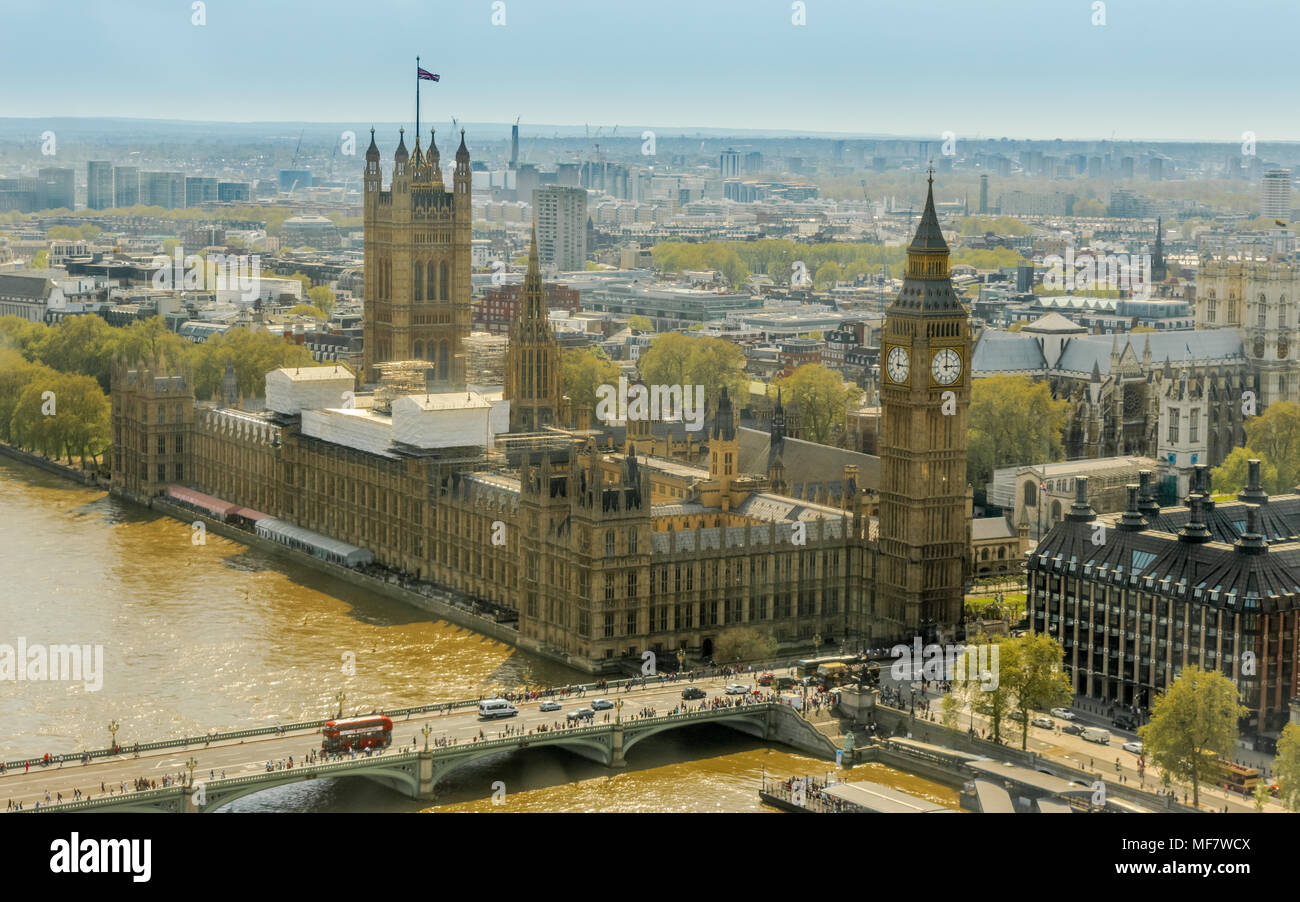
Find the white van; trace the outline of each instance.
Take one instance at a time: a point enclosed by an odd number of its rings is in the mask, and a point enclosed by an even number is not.
[[[518,714],[518,709],[508,701],[504,699],[493,698],[479,701],[479,716],[488,719],[510,717]]]
[[[1080,735],[1084,740],[1095,743],[1109,745],[1111,737],[1110,732],[1106,729],[1094,727],[1085,727]]]

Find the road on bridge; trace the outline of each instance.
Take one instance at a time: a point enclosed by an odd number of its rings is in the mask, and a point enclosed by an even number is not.
[[[47,805],[46,792],[57,807],[59,792],[64,803],[73,801],[74,790],[79,789],[83,799],[130,791],[138,778],[156,781],[160,789],[165,775],[174,783],[188,778],[187,759],[197,759],[193,781],[252,776],[266,772],[267,762],[286,762],[290,755],[298,767],[313,750],[319,753],[321,745],[319,729],[306,729],[239,740],[219,740],[206,745],[200,742],[132,755],[129,742],[122,742],[128,750],[119,755],[94,759],[83,765],[74,753],[64,755],[64,763],[41,766],[33,763],[29,772],[13,766],[0,778],[0,792],[9,807],[21,801],[26,809]],[[617,713],[628,721],[648,707],[665,716],[680,704],[693,710],[723,695],[723,686],[734,681],[754,687],[755,673],[739,676],[673,680],[649,678],[644,686],[600,690],[586,689],[583,694],[515,703],[520,713],[514,717],[492,720],[479,719],[477,706],[454,709],[449,713],[413,713],[407,718],[394,718],[393,741],[388,753],[424,748],[423,726],[430,725],[429,748],[442,741],[462,745],[478,738],[489,739],[522,734],[543,725],[550,729],[565,729],[567,712],[590,706],[595,699],[623,700],[622,710],[597,711],[593,723],[614,723]],[[693,685],[708,691],[708,698],[686,702],[680,697],[684,688]],[[539,706],[548,699],[560,702],[561,711],[542,712]]]

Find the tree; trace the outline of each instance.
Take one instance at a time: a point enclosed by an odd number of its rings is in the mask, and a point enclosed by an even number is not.
[[[669,332],[655,336],[649,347],[640,356],[638,367],[641,377],[648,384],[673,385],[686,385],[690,362],[698,340],[676,332]]]
[[[186,360],[192,346],[167,328],[163,320],[156,316],[132,324],[123,332],[118,335],[117,351],[128,361],[147,361],[151,363],[161,357],[171,366]]]
[[[992,741],[1001,743],[1001,724],[1015,707],[1016,693],[1009,681],[1004,680],[1000,678],[988,681],[988,688],[982,683],[971,682],[966,684],[971,697],[974,710],[989,720]],[[1002,653],[1009,640],[999,637],[995,641],[998,647],[999,659],[998,658],[999,674],[1003,672],[1008,665],[1008,658],[1014,658],[1018,653],[1016,647],[1012,646],[1006,649],[1007,654]],[[963,656],[975,654],[974,650],[969,648]],[[964,665],[962,670],[969,674],[969,665]],[[1013,659],[1010,663],[1015,666]]]
[[[1008,326],[1007,332],[1016,333],[1020,332],[1023,328],[1025,324],[1024,322],[1014,322]]]
[[[233,362],[238,390],[243,397],[261,397],[264,392],[266,374],[273,370],[286,367],[308,367],[318,365],[306,348],[284,341],[265,331],[253,331],[239,325],[194,347],[191,358],[196,398],[201,400],[216,397],[221,389],[227,361]]]
[[[1246,445],[1260,452],[1261,459],[1267,459],[1277,467],[1279,487],[1281,491],[1291,491],[1300,480],[1300,402],[1281,401],[1271,404],[1261,416],[1249,419],[1246,425]]]
[[[827,261],[818,268],[814,276],[814,287],[817,289],[827,289],[835,287],[841,276],[841,270],[839,264],[834,261]]]
[[[777,640],[769,633],[750,627],[736,627],[722,631],[714,643],[714,660],[721,663],[761,660],[775,656],[779,646]]]
[[[634,331],[649,332],[655,331],[653,323],[648,317],[639,315],[633,315],[628,318],[627,323],[628,327]]]
[[[980,486],[991,480],[994,469],[1011,465],[1045,463],[1060,460],[1064,457],[1063,433],[1067,420],[1069,403],[1064,400],[1053,400],[1048,384],[1020,375],[998,375],[975,380],[973,384],[968,426],[968,463],[971,484]]]
[[[96,458],[109,444],[110,405],[107,398],[96,380],[88,376],[77,373],[60,373],[54,381],[52,390],[55,396],[55,413],[45,418],[49,421],[50,440],[56,442],[59,455],[70,460],[74,454],[79,455],[83,469],[87,453]]]
[[[1199,805],[1199,790],[1202,780],[1216,771],[1216,761],[1229,760],[1238,735],[1238,721],[1250,712],[1238,701],[1239,690],[1231,680],[1217,671],[1203,671],[1193,665],[1185,667],[1169,689],[1156,695],[1150,723],[1137,730],[1149,761],[1173,778],[1191,782],[1194,805]]]
[[[318,286],[307,289],[307,296],[310,303],[325,314],[324,318],[328,318],[333,312],[336,301],[334,292],[326,286]]]
[[[774,395],[774,389],[780,389],[784,403],[797,408],[804,439],[825,444],[829,441],[835,428],[844,426],[848,407],[857,403],[861,396],[861,390],[845,384],[840,375],[819,364],[803,364],[788,377],[777,380],[774,387],[769,387],[769,395]]]
[[[84,374],[97,380],[103,392],[110,389],[112,358],[117,347],[119,330],[109,325],[101,317],[94,315],[68,316],[56,325],[50,328],[34,348],[36,358],[60,372]]]
[[[1032,709],[1040,710],[1069,705],[1073,698],[1073,690],[1068,675],[1062,671],[1063,649],[1057,641],[1046,634],[1036,633],[1008,640],[1000,644],[999,680],[1008,683],[1015,699],[1015,709],[1021,713],[1022,752],[1027,748],[1027,737]]]
[[[1274,464],[1249,447],[1235,447],[1222,464],[1211,471],[1212,485],[1214,492],[1235,494],[1248,484],[1249,474],[1249,459],[1260,459],[1260,483],[1265,492],[1272,494],[1280,494],[1289,490],[1279,477],[1278,469]]]
[[[34,255],[31,262],[31,269],[43,269],[47,267],[48,263],[48,250],[41,250]]]
[[[603,384],[617,385],[621,369],[596,349],[565,349],[561,351],[560,367],[561,393],[569,397],[575,414],[579,408],[585,406],[594,415],[597,402],[596,390]]]
[[[1265,805],[1271,796],[1267,782],[1259,782],[1256,785],[1253,795],[1254,805],[1257,812],[1262,812]]]
[[[288,315],[293,316],[309,316],[318,320],[326,320],[327,317],[324,311],[309,304],[301,303],[296,305],[288,311]]]
[[[1283,804],[1289,811],[1296,812],[1300,811],[1300,724],[1288,723],[1281,732],[1277,745],[1277,753],[1273,769],[1276,774],[1280,798]]]
[[[748,380],[744,373],[745,359],[744,352],[736,345],[724,339],[704,337],[689,340],[693,346],[688,362],[685,383],[704,387],[707,403],[712,406],[718,402],[722,389],[726,388],[736,408],[746,405]]]

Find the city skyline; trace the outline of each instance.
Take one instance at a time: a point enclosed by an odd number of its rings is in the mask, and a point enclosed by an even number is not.
[[[1300,139],[1284,111],[1257,90],[1255,60],[1285,53],[1286,18],[1300,15],[1267,3],[1276,28],[1249,30],[1250,11],[1198,2],[1127,7],[1118,3],[1053,5],[1007,0],[988,7],[940,1],[924,21],[946,23],[945,31],[926,31],[926,58],[914,57],[920,22],[910,7],[870,10],[843,3],[779,4],[759,10],[731,2],[703,9],[678,2],[619,10],[618,29],[610,31],[600,4],[573,0],[562,14],[524,0],[432,10],[393,0],[382,0],[360,15],[338,3],[313,7],[311,16],[238,2],[179,6],[165,15],[133,3],[70,17],[62,23],[64,41],[102,48],[72,68],[53,68],[43,76],[43,91],[10,100],[14,118],[71,117],[147,118],[207,122],[403,122],[413,118],[415,55],[443,79],[424,88],[425,119],[511,122],[516,118],[560,125],[649,123],[642,127],[731,129],[862,135],[955,135],[976,138],[1239,141],[1249,131],[1261,142]],[[0,64],[0,76],[16,81],[43,63],[47,21],[38,9],[17,10],[6,20],[15,48]],[[280,45],[287,38],[324,46],[342,34],[357,55],[349,65],[307,66]],[[1151,35],[1188,59],[1212,53],[1215,65],[1183,67],[1172,99],[1142,89],[1142,85],[1169,84],[1170,67]],[[134,48],[142,32],[154,35],[153,66],[138,66]],[[221,72],[221,78],[155,80],[152,70]],[[640,60],[627,52],[630,35],[639,47],[662,48]],[[576,43],[580,50],[549,58],[545,48]],[[87,82],[114,86],[104,95],[86,91]],[[378,96],[372,90],[377,81],[394,87]],[[997,85],[1002,102],[988,96],[988,85]],[[1017,35],[1012,53],[1001,36]],[[1194,101],[1194,108],[1177,104],[1179,95]]]

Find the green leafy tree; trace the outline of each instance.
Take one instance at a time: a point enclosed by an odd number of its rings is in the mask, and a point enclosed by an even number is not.
[[[309,316],[318,320],[326,320],[327,317],[323,310],[309,304],[296,304],[292,309],[288,311],[288,315],[293,316]]]
[[[48,265],[48,250],[40,250],[32,257],[31,266],[32,269],[45,269]]]
[[[334,292],[326,286],[318,286],[307,289],[307,296],[310,303],[325,314],[324,318],[328,318],[335,308],[336,300]]]
[[[777,653],[779,646],[778,642],[770,633],[753,628],[744,626],[727,629],[720,633],[714,644],[714,660],[721,663],[727,663],[762,660],[774,657]]]
[[[84,374],[98,381],[102,391],[108,392],[110,385],[112,360],[121,330],[108,325],[101,317],[93,315],[69,316],[49,329],[35,348],[36,358],[60,372]]]
[[[1015,709],[1021,713],[1020,730],[1023,750],[1027,749],[1027,737],[1032,710],[1042,710],[1070,704],[1073,698],[1073,691],[1068,675],[1062,671],[1063,648],[1056,640],[1045,634],[1035,633],[1000,643],[999,669],[1001,681],[1007,682],[1015,697]]]
[[[1002,739],[1001,731],[1003,723],[1015,708],[1016,700],[1016,692],[1011,683],[999,677],[996,681],[990,680],[986,689],[985,682],[970,682],[965,685],[970,694],[974,711],[989,720],[992,741],[1000,743]],[[998,658],[999,674],[1004,673],[1009,664],[1016,667],[1014,659],[1018,653],[1017,647],[1003,648],[1007,641],[1001,637],[996,637],[995,642],[998,646],[999,660]],[[968,667],[964,672],[969,673]]]
[[[1270,461],[1277,469],[1278,491],[1291,491],[1300,481],[1300,403],[1288,401],[1272,403],[1262,415],[1246,420],[1246,446],[1258,450],[1260,458]]]
[[[656,336],[646,350],[639,356],[638,369],[643,379],[648,384],[675,385],[685,385],[690,371],[690,361],[695,352],[695,345],[698,340],[677,332],[668,332]]]
[[[1249,474],[1249,459],[1260,459],[1260,479],[1261,487],[1270,494],[1283,493],[1288,490],[1280,478],[1276,466],[1249,447],[1235,447],[1222,464],[1211,471],[1212,487],[1215,492],[1235,494],[1248,484]]]
[[[133,323],[123,331],[119,331],[116,351],[128,361],[154,361],[160,358],[170,367],[179,364],[187,359],[192,345],[167,328],[163,320],[157,316]]]
[[[1191,782],[1194,805],[1199,805],[1200,783],[1216,774],[1218,761],[1229,760],[1238,735],[1238,722],[1250,712],[1239,701],[1239,689],[1229,678],[1216,671],[1203,671],[1195,666],[1186,666],[1168,690],[1156,696],[1150,722],[1138,730],[1148,760],[1173,779]]]
[[[1279,795],[1283,804],[1289,811],[1300,812],[1300,724],[1288,723],[1283,729],[1277,742],[1277,752],[1273,769],[1279,789]]]
[[[561,351],[561,393],[569,397],[575,414],[580,407],[586,406],[594,418],[597,404],[596,392],[600,385],[608,384],[617,386],[621,369],[596,349],[566,349]]]
[[[979,486],[990,481],[994,469],[1012,465],[1045,463],[1061,460],[1064,455],[1063,435],[1068,415],[1068,401],[1052,399],[1049,385],[1021,375],[999,375],[977,380],[973,382],[968,425],[968,462],[971,484]]]
[[[825,444],[830,440],[835,429],[843,427],[849,407],[857,404],[861,397],[861,390],[844,382],[840,375],[819,364],[804,364],[794,370],[790,376],[777,380],[769,389],[769,396],[775,397],[778,388],[781,392],[784,403],[797,409],[804,439]]]
[[[654,331],[654,327],[653,323],[648,317],[639,315],[633,315],[628,318],[627,324],[630,329],[643,332],[650,332]]]
[[[286,367],[308,367],[318,365],[306,348],[287,342],[268,332],[256,331],[241,326],[232,328],[195,346],[191,357],[195,394],[201,400],[219,396],[227,362],[233,361],[238,389],[241,395],[246,398],[261,397],[264,393],[266,374],[273,370]]]

